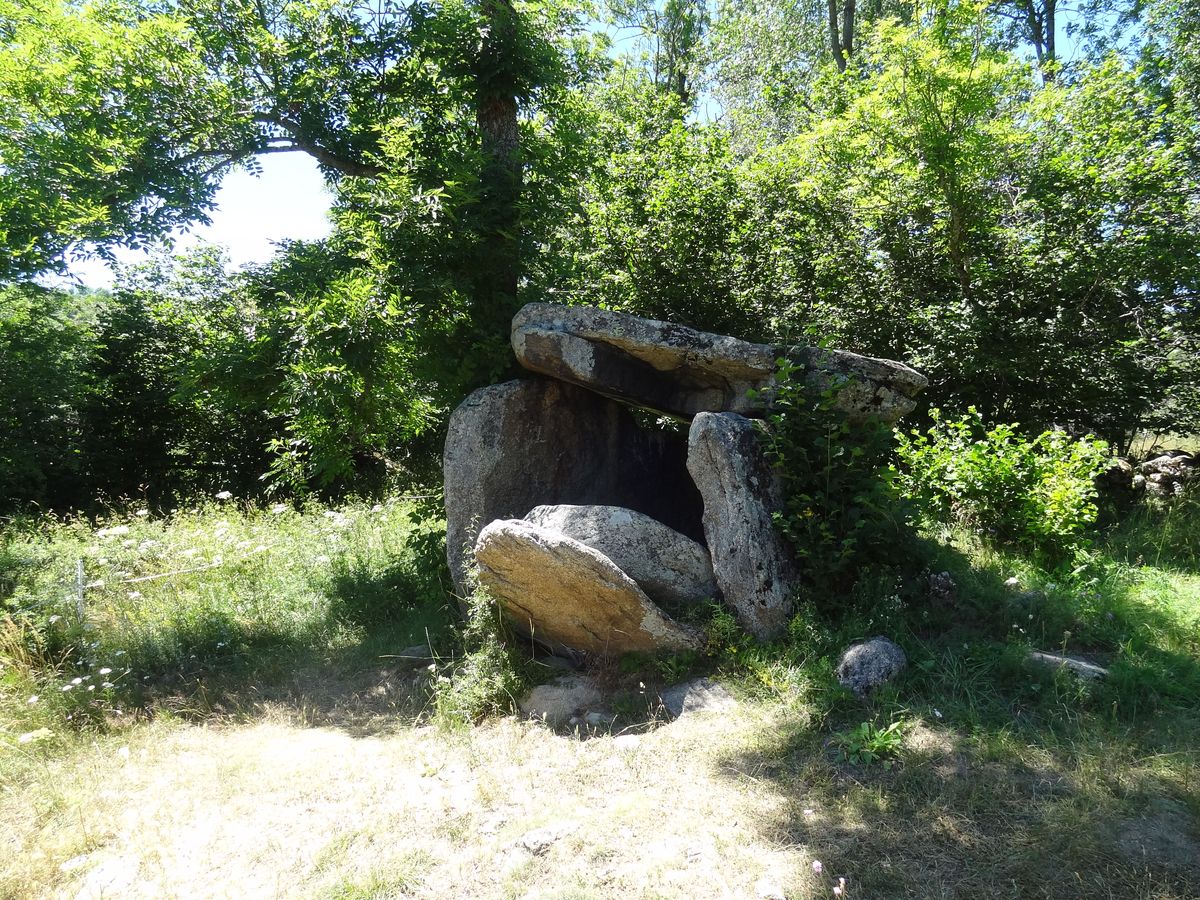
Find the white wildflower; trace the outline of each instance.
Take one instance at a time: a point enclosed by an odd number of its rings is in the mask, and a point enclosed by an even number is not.
[[[215,496],[217,500],[230,500],[233,496],[231,492],[227,490],[219,491]]]
[[[55,624],[62,620],[62,617],[59,615],[53,615],[49,617],[49,624]]]
[[[97,673],[102,676],[110,674],[113,670],[109,667],[102,667]]]
[[[30,705],[33,705],[39,702],[39,695],[31,695],[26,702]]]
[[[98,537],[122,536],[129,533],[130,529],[129,526],[123,525],[102,529],[96,533]]]
[[[140,599],[143,595],[138,591],[130,591],[127,596],[131,599]]]
[[[287,505],[281,503],[277,503],[270,508],[270,512],[275,515],[283,514],[287,509]]]
[[[135,514],[137,517],[144,518],[149,515],[149,511],[146,509],[138,509]]]

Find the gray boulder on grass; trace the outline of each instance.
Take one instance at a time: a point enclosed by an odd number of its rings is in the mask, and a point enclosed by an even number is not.
[[[841,684],[860,696],[864,696],[897,676],[906,668],[907,660],[903,649],[885,637],[877,636],[868,640],[851,646],[843,653],[836,670],[836,677]]]
[[[641,429],[629,412],[617,403],[575,386],[541,379],[510,381],[475,391],[451,414],[443,458],[448,563],[459,597],[467,592],[465,572],[478,531],[494,519],[520,518],[541,504],[614,504],[640,511],[678,530],[698,538],[701,500],[685,469],[686,445],[680,436]]]
[[[561,533],[521,520],[495,520],[481,531],[474,549],[481,583],[502,606],[515,628],[556,652],[575,650],[597,656],[617,656],[630,652],[696,649],[703,645],[703,633],[673,621],[646,596],[636,583],[605,555]]]
[[[555,505],[535,507],[524,519],[542,528],[559,532],[604,554],[638,585],[654,603],[680,606],[715,597],[717,592],[710,555],[704,546],[681,533],[641,513],[621,507],[598,505]]]

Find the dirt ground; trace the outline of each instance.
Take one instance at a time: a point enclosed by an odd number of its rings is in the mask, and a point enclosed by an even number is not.
[[[556,734],[538,723],[507,718],[468,732],[446,734],[429,727],[404,728],[371,736],[333,727],[309,727],[285,715],[243,726],[152,725],[127,744],[95,746],[85,761],[51,765],[45,776],[57,789],[45,801],[51,809],[22,808],[22,797],[4,798],[3,820],[18,823],[0,845],[17,865],[7,884],[22,883],[30,896],[80,897],[614,897],[772,897],[818,887],[805,847],[772,841],[759,827],[784,800],[775,788],[727,765],[767,723],[748,720],[763,713],[744,710],[734,717],[690,716],[646,734],[584,738]]]

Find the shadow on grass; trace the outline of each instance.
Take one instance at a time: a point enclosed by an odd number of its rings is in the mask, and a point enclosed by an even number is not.
[[[330,580],[327,616],[298,623],[280,621],[276,628],[248,627],[226,611],[211,611],[178,625],[171,635],[170,652],[164,657],[161,646],[141,651],[131,646],[130,657],[146,659],[139,683],[129,691],[137,705],[151,715],[168,713],[190,720],[222,718],[239,722],[276,714],[310,726],[339,728],[355,736],[377,735],[410,725],[428,711],[429,653],[404,653],[417,645],[430,648],[434,657],[451,653],[454,639],[452,628],[457,613],[435,579],[416,577],[410,564],[403,562],[379,569],[349,565],[340,567]]]
[[[904,677],[863,701],[827,681],[809,687],[821,708],[814,718],[811,707],[755,742],[756,749],[721,761],[730,776],[770,782],[784,799],[779,812],[759,824],[778,843],[805,846],[829,873],[849,879],[851,897],[1200,897],[1200,661],[1187,622],[1135,595],[1127,581],[1099,576],[1094,585],[1084,574],[1070,590],[1047,584],[1037,591],[1008,587],[1001,560],[981,566],[951,547],[936,550],[934,571],[950,570],[960,590],[955,607],[912,612],[893,636],[906,647],[910,665]],[[835,737],[868,720],[881,727],[898,720],[907,723],[905,746],[893,768],[846,763]],[[1025,657],[1031,646],[1090,658],[1111,668],[1108,680],[1096,684],[1030,665]],[[830,659],[808,664],[808,678],[828,679]],[[813,879],[812,896],[829,896]]]

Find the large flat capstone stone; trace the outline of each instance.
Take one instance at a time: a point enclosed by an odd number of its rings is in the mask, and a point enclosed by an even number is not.
[[[686,469],[686,442],[681,436],[641,428],[627,409],[608,399],[572,385],[543,379],[523,379],[486,387],[472,393],[451,415],[444,453],[444,479],[447,522],[447,557],[459,597],[467,590],[464,573],[479,530],[493,520],[524,517],[533,507],[548,504],[613,504],[638,511],[694,538],[700,538],[701,498]]]
[[[653,602],[669,607],[679,607],[716,597],[718,593],[709,552],[702,544],[652,518],[634,510],[613,506],[552,505],[535,507],[524,519],[539,527],[561,533],[605,555],[636,583]]]
[[[674,324],[591,307],[569,307],[552,304],[527,304],[513,318],[511,340],[517,358],[524,368],[589,388],[618,400],[686,419],[702,412],[735,412],[756,417],[764,412],[774,386],[777,360],[786,356],[803,369],[807,381],[820,389],[838,388],[838,405],[853,422],[875,417],[894,422],[915,407],[914,397],[928,384],[924,376],[902,363],[833,350],[751,343]]]
[[[597,656],[612,656],[630,652],[695,649],[702,645],[703,637],[698,630],[678,624],[657,607],[628,575],[604,554],[560,533],[522,520],[501,520],[490,523],[480,533],[474,549],[481,584],[500,602],[515,628],[557,652],[578,651]]]
[[[757,424],[736,413],[700,413],[694,418],[689,435],[688,467],[704,501],[703,523],[717,583],[727,604],[733,609],[745,629],[762,640],[774,637],[786,626],[791,610],[790,600],[796,574],[794,555],[773,524],[773,513],[782,509],[782,488],[766,456]]]

